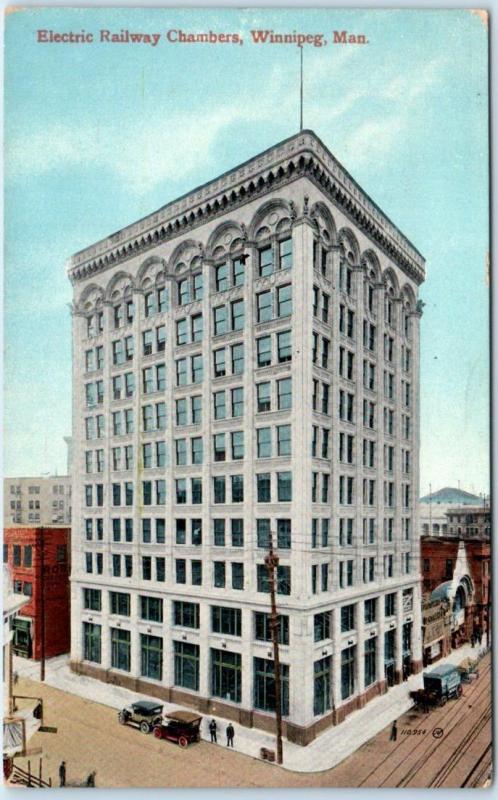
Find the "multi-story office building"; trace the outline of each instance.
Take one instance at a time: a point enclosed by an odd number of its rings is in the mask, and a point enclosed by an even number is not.
[[[48,476],[5,478],[3,483],[4,499],[4,525],[8,526],[70,524],[71,520],[71,501],[72,479],[70,475],[64,476]]]
[[[142,691],[261,727],[274,726],[274,676],[270,641],[268,578],[264,562],[271,534],[277,551],[284,731],[288,738],[306,745],[321,729],[337,722],[421,664],[418,514],[419,404],[419,286],[424,278],[424,259],[346,172],[312,131],[303,131],[71,258],[68,269],[74,290],[73,330],[74,448],[72,591],[72,668]]]

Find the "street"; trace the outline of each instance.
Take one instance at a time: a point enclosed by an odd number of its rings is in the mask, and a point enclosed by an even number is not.
[[[58,766],[62,760],[66,760],[68,785],[82,785],[91,771],[96,771],[96,785],[100,787],[276,787],[463,787],[482,786],[490,771],[491,757],[491,661],[489,652],[479,664],[480,676],[474,683],[464,685],[463,697],[427,714],[411,709],[398,720],[398,741],[390,741],[390,727],[386,728],[334,768],[316,773],[293,772],[238,753],[235,733],[235,751],[228,751],[221,735],[217,746],[203,741],[184,750],[174,744],[144,735],[134,728],[119,726],[115,709],[21,677],[15,693],[43,696],[46,710],[44,724],[57,727],[58,733],[38,733],[30,739],[29,748],[43,747],[43,777],[58,786]],[[37,771],[39,755],[31,758],[31,769]],[[27,759],[16,759],[16,763],[27,769]]]

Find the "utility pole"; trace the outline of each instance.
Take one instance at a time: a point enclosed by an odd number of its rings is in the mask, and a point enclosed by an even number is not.
[[[303,45],[299,45],[300,51],[300,131],[304,130],[303,129]]]
[[[45,564],[44,553],[45,538],[44,534],[45,532],[43,527],[41,527],[40,532],[39,546],[40,550],[40,590],[41,594],[40,603],[41,618],[40,629],[41,639],[40,643],[41,647],[40,658],[40,680],[41,682],[45,681],[45,572],[44,568]]]
[[[273,534],[270,530],[269,547],[269,552],[265,559],[265,566],[267,567],[270,591],[271,610],[270,621],[270,626],[273,648],[275,695],[275,700],[277,751],[276,760],[276,764],[282,764],[283,757],[282,748],[282,725],[281,702],[281,682],[279,652],[279,623],[276,605],[276,582],[275,573],[278,566],[279,560],[273,549]]]

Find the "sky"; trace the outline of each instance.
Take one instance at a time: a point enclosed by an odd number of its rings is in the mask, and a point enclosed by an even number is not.
[[[425,304],[421,327],[421,495],[449,484],[478,492],[489,492],[489,305],[487,277],[488,244],[487,29],[479,14],[463,10],[215,9],[43,8],[18,11],[7,15],[5,77],[4,473],[11,476],[66,472],[65,436],[71,433],[71,286],[66,275],[67,257],[299,131],[299,48],[294,44],[254,44],[250,30],[323,34],[326,46],[304,46],[304,127],[313,129],[346,169],[427,259],[427,278],[419,293]],[[238,33],[244,44],[169,43],[165,35],[169,31]],[[99,42],[100,30],[161,33],[158,45]],[[94,34],[94,43],[73,44],[37,42],[37,30]],[[333,30],[366,35],[369,44],[333,44]]]

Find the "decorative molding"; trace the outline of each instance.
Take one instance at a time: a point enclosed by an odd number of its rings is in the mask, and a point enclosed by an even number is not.
[[[68,274],[73,284],[97,272],[103,271],[149,250],[162,242],[173,240],[184,233],[192,230],[219,216],[225,216],[229,210],[238,208],[257,198],[262,197],[302,177],[307,177],[362,231],[419,285],[425,278],[424,259],[411,244],[370,199],[311,131],[305,131],[272,148],[213,181],[170,203],[151,215],[117,232],[109,237],[74,255],[68,262]],[[304,214],[309,213],[305,201]]]

